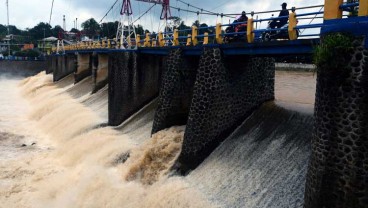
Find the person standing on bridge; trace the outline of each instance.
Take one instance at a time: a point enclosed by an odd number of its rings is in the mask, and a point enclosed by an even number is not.
[[[279,17],[283,17],[287,16],[287,18],[280,19],[278,20],[273,20],[270,24],[270,26],[273,30],[275,27],[280,28],[286,24],[287,24],[288,20],[289,12],[287,8],[287,3],[283,2],[281,6],[282,6],[282,9],[279,14]]]

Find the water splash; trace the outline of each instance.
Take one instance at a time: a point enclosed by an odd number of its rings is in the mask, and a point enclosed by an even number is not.
[[[180,177],[165,177],[171,162],[176,158],[180,150],[183,134],[183,127],[172,128],[156,134],[152,139],[147,138],[143,145],[134,138],[115,129],[109,127],[99,128],[103,120],[90,106],[101,100],[85,98],[77,100],[68,93],[69,85],[61,88],[51,82],[50,76],[41,73],[19,83],[19,87],[30,105],[29,112],[25,115],[20,115],[36,124],[24,128],[24,131],[37,132],[34,136],[36,140],[36,145],[22,150],[28,154],[19,154],[13,158],[0,161],[0,205],[6,207],[135,207],[213,207],[199,191],[189,185],[185,179]],[[132,155],[126,163],[116,163],[117,158],[128,151]],[[162,157],[150,162],[144,159],[149,155]],[[126,181],[127,175],[134,176],[136,180]],[[143,178],[138,178],[138,169],[145,174]],[[147,182],[154,185],[148,186],[143,184]],[[108,107],[103,104],[99,108]],[[138,134],[132,132],[131,136]],[[82,102],[87,100],[91,102]]]
[[[167,175],[168,171],[172,166],[177,158],[181,150],[182,143],[184,135],[184,129],[186,129],[183,126],[179,127],[172,127],[166,130],[157,133],[153,135],[151,139],[146,142],[139,148],[132,153],[130,158],[127,163],[129,164],[129,170],[126,176],[126,181],[138,180],[142,183],[146,185],[150,185],[159,180],[166,175]]]

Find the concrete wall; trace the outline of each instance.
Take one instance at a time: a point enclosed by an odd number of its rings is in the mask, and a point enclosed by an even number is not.
[[[290,63],[277,63],[275,64],[276,70],[287,71],[294,71],[315,72],[316,70],[316,66],[313,64],[308,64]]]
[[[42,71],[47,69],[47,62],[45,61],[11,61],[1,60],[0,63],[0,73],[7,73],[15,75],[20,75],[29,76],[34,75]]]
[[[77,83],[87,77],[92,75],[92,69],[93,61],[92,54],[88,53],[84,54],[77,54],[77,67],[74,73],[75,81],[75,83]]]
[[[46,60],[46,62],[47,66],[45,70],[46,74],[50,74],[54,72],[53,71],[55,67],[54,66],[55,63],[54,62],[55,60],[50,56],[48,56]]]
[[[305,208],[320,208],[324,207],[345,208],[362,208],[368,206],[368,50],[364,48],[362,39],[358,39],[353,43],[354,47],[353,53],[349,54],[344,53],[339,56],[327,61],[329,67],[336,66],[331,69],[319,67],[317,71],[317,84],[315,110],[315,124],[312,142],[312,150],[306,184],[305,201]],[[343,64],[340,66],[332,65],[336,62],[335,58],[339,58]]]
[[[108,69],[109,55],[107,54],[96,54],[93,59],[97,61],[93,61],[92,73],[94,85],[92,93],[93,92],[94,93],[105,86],[108,82]]]
[[[55,66],[55,68],[53,68],[53,80],[56,81],[57,81],[71,74],[76,71],[77,64],[77,60],[76,55],[70,54],[66,54],[68,55],[62,55],[52,56]]]
[[[108,72],[109,88],[109,106],[108,104],[109,117],[108,121],[109,125],[116,126],[122,123],[122,122],[158,96],[159,88],[162,77],[163,59],[165,58],[155,55],[138,54],[135,52],[116,52],[110,54],[108,66],[109,70]]]

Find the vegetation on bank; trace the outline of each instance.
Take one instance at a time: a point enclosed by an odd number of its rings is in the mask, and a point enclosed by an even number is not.
[[[353,44],[354,38],[348,34],[338,33],[335,33],[324,36],[321,40],[321,44],[315,48],[314,55],[314,62],[318,69],[326,71],[344,71],[351,59],[352,54],[354,50]]]

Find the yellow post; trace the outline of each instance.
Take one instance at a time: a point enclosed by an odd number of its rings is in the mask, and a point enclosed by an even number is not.
[[[198,38],[197,40],[198,32],[198,28],[196,26],[192,26],[192,42],[193,46],[196,46],[198,43]]]
[[[368,16],[368,0],[360,0],[359,3],[359,9],[358,16]]]
[[[157,38],[151,38],[151,47],[157,47]],[[157,36],[156,35],[156,37],[157,37]]]
[[[293,13],[290,13],[289,18],[289,22],[288,29],[289,39],[291,40],[295,40],[299,37],[297,37],[297,33],[296,29],[294,29],[297,25],[296,13],[295,12],[291,12]]]
[[[165,41],[163,37],[163,33],[161,32],[159,32],[158,37],[158,43],[159,47],[164,47],[165,45]]]
[[[190,34],[188,34],[186,46],[191,46],[192,42],[192,38]]]
[[[218,23],[216,26],[216,41],[218,44],[222,44],[223,43],[222,32],[221,27],[221,23]]]
[[[110,48],[111,48],[111,43],[109,38],[107,41],[107,47]]]
[[[343,0],[325,0],[324,11],[324,18],[325,20],[334,19],[341,19],[342,17],[342,15],[343,11],[338,7],[343,4]]]
[[[146,33],[145,42],[144,43],[144,47],[151,47],[150,38],[150,33]]]
[[[253,18],[249,18],[251,19],[248,19],[247,24],[247,35],[246,33],[248,43],[252,43],[254,42],[254,38],[255,34],[253,33],[254,29],[254,25]]]
[[[207,45],[209,41],[208,33],[206,32],[203,34],[205,35],[203,43],[205,45]]]
[[[179,46],[179,34],[178,29],[174,29],[173,38],[173,46]]]
[[[141,46],[141,41],[140,43],[141,39],[139,34],[137,34],[136,37],[136,46],[139,47]]]

